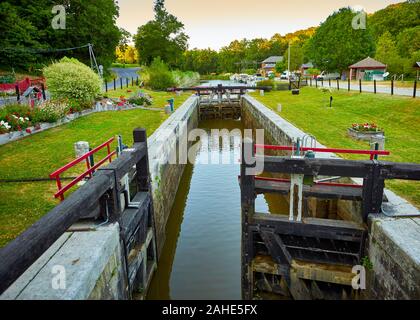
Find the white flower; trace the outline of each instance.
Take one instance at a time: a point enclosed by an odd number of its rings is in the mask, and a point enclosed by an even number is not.
[[[16,119],[17,119],[19,118],[15,115],[11,115]]]
[[[29,121],[29,118],[27,117],[24,118],[26,119],[24,120]]]

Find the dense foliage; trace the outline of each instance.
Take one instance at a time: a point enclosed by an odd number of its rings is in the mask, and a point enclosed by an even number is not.
[[[172,73],[169,69],[167,65],[159,58],[155,58],[151,64],[143,73],[143,79],[146,85],[147,86],[154,90],[166,90],[167,88],[175,86],[175,80]]]
[[[35,71],[42,68],[44,64],[54,59],[69,55],[87,63],[89,62],[88,47],[64,52],[55,49],[79,47],[92,42],[99,65],[109,66],[114,60],[114,51],[109,49],[116,47],[120,38],[120,31],[116,25],[119,10],[115,0],[97,0],[93,1],[75,0],[61,1],[66,8],[66,28],[56,30],[52,28],[51,22],[55,15],[52,11],[52,7],[60,3],[50,0],[2,0],[0,4],[0,66]]]
[[[183,53],[187,49],[188,43],[188,37],[184,32],[184,25],[173,15],[167,12],[163,4],[163,1],[157,1],[155,4],[155,18],[144,25],[140,26],[137,33],[134,38],[136,48],[141,58],[142,63],[146,65],[150,65],[155,57],[160,57],[173,68],[178,65]]]
[[[348,66],[369,56],[373,56],[374,52],[374,43],[372,34],[368,23],[365,29],[353,29],[352,22],[356,13],[349,8],[343,8],[330,16],[323,22],[309,42],[307,46],[308,54],[313,63],[321,69],[333,72],[336,71],[342,72],[348,70]]]
[[[44,75],[46,78],[48,89],[54,99],[68,99],[76,101],[79,103],[89,103],[101,92],[102,81],[98,75],[86,65],[73,58],[71,59],[65,57],[58,62],[52,64],[44,69]]]
[[[250,40],[245,39],[232,41],[229,45],[224,47],[218,52],[211,49],[194,49],[186,51],[183,55],[179,67],[183,70],[193,70],[203,74],[234,72],[243,73],[249,73],[250,70],[257,70],[260,66],[261,62],[270,56],[284,56],[290,42],[295,50],[294,51],[299,58],[299,62],[304,59],[302,50],[299,50],[303,45],[315,32],[315,27],[284,35],[276,34],[270,39],[266,39],[258,38]]]

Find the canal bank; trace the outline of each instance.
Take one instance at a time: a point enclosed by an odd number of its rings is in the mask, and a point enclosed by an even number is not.
[[[149,293],[149,298],[240,298],[240,241],[235,241],[240,238],[239,188],[237,179],[239,168],[237,163],[224,172],[222,166],[214,171],[206,172],[208,165],[168,164],[167,160],[178,154],[177,149],[183,142],[184,134],[199,126],[197,97],[191,96],[148,140],[149,147],[150,177],[152,182],[154,201],[155,235],[159,255],[158,270],[154,277]],[[6,299],[126,299],[132,296],[126,284],[125,255],[118,222],[96,231],[68,231],[34,264],[1,297]],[[369,277],[367,297],[397,299],[418,298],[420,244],[417,236],[419,232],[419,219],[408,217],[404,219],[375,215],[370,220],[366,254],[373,265]],[[249,96],[243,96],[241,102],[244,122],[251,121],[254,128],[264,128],[267,142],[275,144],[290,144],[297,137],[302,137],[304,133]],[[51,289],[51,265],[61,265],[71,271],[67,280],[68,289],[61,291]],[[415,212],[406,201],[386,190],[388,201],[386,208],[388,213],[411,214]],[[281,201],[267,197],[256,199],[264,206],[259,210],[271,213],[284,213],[288,208],[276,208]],[[360,206],[354,202],[343,203],[341,213],[348,219],[357,215]],[[222,226],[228,219],[231,223],[221,234],[210,226]],[[214,266],[211,272],[202,265],[210,259],[203,259],[202,254],[212,258],[210,266]],[[139,290],[143,298],[148,289],[148,283]],[[209,183],[220,173],[214,184]],[[206,234],[207,230],[212,230],[215,234]],[[219,198],[211,197],[211,193],[217,194]],[[308,277],[308,273],[302,273],[301,277]],[[205,149],[198,157],[206,155]],[[317,207],[316,211],[322,211],[322,206]],[[325,154],[333,159],[337,156]],[[221,215],[210,215],[210,211]],[[190,270],[187,265],[195,266]]]

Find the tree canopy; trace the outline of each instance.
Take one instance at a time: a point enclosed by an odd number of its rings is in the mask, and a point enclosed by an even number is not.
[[[149,66],[154,59],[154,58],[159,57],[162,59],[172,67],[177,66],[180,64],[183,53],[188,47],[188,37],[184,31],[184,24],[178,20],[175,16],[167,12],[164,6],[164,1],[160,0],[155,2],[155,18],[144,25],[140,26],[137,33],[134,38],[135,42],[135,46],[138,51],[143,63]]]
[[[98,63],[108,66],[115,59],[114,50],[109,50],[116,47],[120,38],[120,31],[116,24],[116,20],[119,14],[119,9],[114,0],[98,0],[94,1],[72,0],[62,2],[66,11],[66,28],[57,30],[52,27],[51,22],[55,15],[51,10],[57,3],[51,0],[5,0],[0,3],[0,64],[5,66],[29,69],[40,68],[52,59],[58,59],[66,55],[74,57],[86,63],[90,62],[87,48],[70,51],[57,51],[57,49],[79,47],[89,43],[93,44]]]
[[[320,26],[310,41],[307,46],[307,54],[315,65],[322,69],[330,71],[337,71],[341,72],[348,69],[348,66],[368,56],[373,56],[375,47],[372,34],[368,23],[365,29],[354,29],[352,25],[353,20],[357,14],[349,8],[342,8],[327,18]]]

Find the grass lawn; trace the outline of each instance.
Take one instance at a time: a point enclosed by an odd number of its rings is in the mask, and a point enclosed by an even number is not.
[[[71,123],[36,134],[15,142],[0,146],[0,179],[39,178],[47,178],[51,172],[74,159],[73,144],[78,141],[88,141],[93,148],[109,138],[118,134],[122,135],[124,143],[128,145],[132,144],[132,130],[137,127],[147,128],[148,136],[152,134],[168,116],[164,112],[143,110],[136,110],[118,111],[98,113],[77,119]],[[0,183],[0,247],[2,247],[55,206],[58,202],[53,197],[56,187],[54,182],[48,181],[47,182],[25,183]],[[190,94],[184,94],[178,97],[171,93],[159,92],[152,92],[144,90],[150,94],[154,100],[152,107],[163,107],[169,97],[175,97],[175,105],[180,106]],[[66,175],[70,176],[84,171],[84,166],[79,166]],[[115,92],[115,96],[119,97],[122,92]],[[129,96],[125,89],[125,96]]]
[[[261,96],[256,92],[251,94],[257,99],[302,130],[315,136],[319,142],[329,147],[365,149],[369,149],[368,142],[354,140],[347,135],[347,129],[354,123],[362,123],[371,122],[375,123],[385,130],[386,138],[386,149],[390,151],[391,156],[379,158],[387,161],[420,163],[420,99],[365,93],[361,94],[353,92],[333,91],[333,108],[329,108],[329,93],[323,93],[320,89],[310,88],[302,88],[300,95],[293,96],[289,91],[273,91]],[[386,186],[408,200],[419,208],[420,204],[420,182],[388,180]],[[349,159],[367,159],[367,156],[355,155],[340,155]],[[282,104],[282,111],[278,113],[277,108],[278,103]]]

